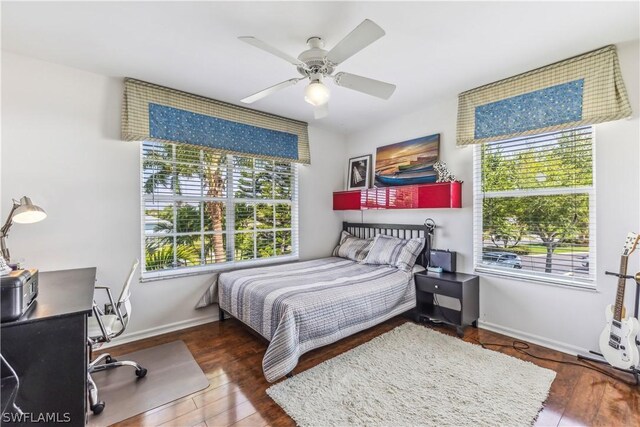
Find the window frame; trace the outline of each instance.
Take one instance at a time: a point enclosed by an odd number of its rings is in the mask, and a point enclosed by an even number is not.
[[[483,193],[482,188],[482,179],[481,144],[476,144],[473,148],[473,256],[474,273],[505,278],[517,279],[532,283],[558,285],[564,288],[597,291],[597,275],[596,228],[597,222],[596,199],[596,126],[590,126],[582,126],[565,130],[569,131],[589,128],[591,135],[591,146],[592,178],[591,186],[542,188],[536,189],[494,191]],[[515,197],[561,195],[567,194],[587,194],[589,199],[589,269],[594,273],[589,273],[589,277],[584,278],[568,277],[566,279],[561,276],[543,272],[537,273],[531,271],[525,272],[520,269],[485,265],[481,263],[483,251],[483,201],[486,196],[493,197]],[[505,139],[504,142],[527,138],[536,138],[559,132],[555,131],[515,138]]]
[[[227,171],[226,196],[213,198],[202,195],[198,196],[188,195],[160,195],[158,199],[173,202],[177,200],[198,203],[215,201],[224,202],[226,225],[224,232],[205,231],[203,226],[198,232],[172,232],[174,252],[177,245],[175,237],[183,235],[197,235],[204,236],[218,234],[225,235],[227,239],[225,249],[232,259],[226,262],[153,270],[146,270],[146,237],[153,237],[146,234],[145,225],[146,207],[144,203],[154,197],[144,192],[145,173],[144,164],[144,141],[140,146],[140,179],[139,183],[141,236],[140,252],[141,260],[141,271],[140,282],[147,282],[228,271],[243,268],[265,265],[272,265],[299,260],[299,223],[298,219],[299,205],[299,169],[297,164],[292,162],[290,175],[293,181],[291,189],[291,200],[254,198],[235,198],[233,190],[233,174],[245,170],[256,171],[255,166],[251,168],[241,167],[234,168],[233,157],[239,157],[255,159],[257,157],[225,154]],[[273,205],[275,214],[275,206],[279,204],[291,204],[291,228],[279,228],[259,229],[254,227],[253,231],[247,230],[235,230],[235,204],[244,203],[255,205],[267,203]],[[254,255],[256,251],[257,232],[291,231],[291,253],[262,258],[255,258],[248,260],[234,260],[235,252],[234,247],[235,235],[241,233],[256,233],[254,240]],[[177,220],[175,203],[173,203],[174,215],[174,225]],[[176,162],[174,148],[172,164]],[[202,162],[203,153],[200,147],[200,157]],[[254,208],[254,219],[258,210]],[[201,219],[204,214],[201,208]],[[173,147],[176,143],[170,143]]]

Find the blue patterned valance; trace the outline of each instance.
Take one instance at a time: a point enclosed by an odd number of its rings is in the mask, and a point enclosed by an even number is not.
[[[501,140],[522,136],[560,130],[625,118],[631,116],[631,109],[620,70],[615,46],[608,46],[601,49],[459,94],[457,144],[464,145]]]
[[[307,124],[241,107],[132,79],[125,79],[125,88],[123,104],[122,131],[124,140],[147,141],[156,141],[195,145],[223,153],[237,154],[291,162],[310,164]]]
[[[149,103],[149,125],[150,135],[153,139],[173,141],[206,147],[228,152],[240,152],[252,155],[275,157],[298,160],[298,136],[291,133],[267,129],[196,113],[162,105]]]
[[[578,121],[582,119],[582,100],[584,79],[580,79],[575,81],[554,86],[479,106],[475,110],[475,138],[479,139],[521,132],[548,127],[565,123]]]

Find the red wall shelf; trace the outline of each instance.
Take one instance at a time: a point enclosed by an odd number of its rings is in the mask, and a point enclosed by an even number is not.
[[[455,208],[461,208],[461,202],[462,182],[445,182],[441,183],[376,188],[361,190],[333,192],[333,210],[395,209]]]

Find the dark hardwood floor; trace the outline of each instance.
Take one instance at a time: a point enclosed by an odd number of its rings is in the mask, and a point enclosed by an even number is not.
[[[119,423],[118,426],[257,426],[294,426],[293,420],[269,398],[265,391],[269,386],[262,373],[261,362],[266,346],[266,342],[250,332],[234,319],[216,322],[108,349],[112,355],[119,355],[179,339],[184,341],[211,383],[208,388]],[[509,347],[497,347],[496,350],[556,371],[557,375],[543,409],[536,422],[536,426],[640,426],[640,388],[630,386],[593,371],[575,366],[540,360],[524,355]],[[293,374],[303,371],[353,348],[407,321],[404,317],[397,317],[375,327],[303,355]],[[480,341],[494,343],[510,344],[514,339],[481,329],[467,328],[464,340],[471,342]],[[567,361],[576,361],[575,357],[531,344],[529,352],[539,356]],[[431,326],[443,332],[454,335],[450,328]]]

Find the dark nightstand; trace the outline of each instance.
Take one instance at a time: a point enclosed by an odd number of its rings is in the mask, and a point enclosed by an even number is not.
[[[477,327],[477,321],[479,317],[479,277],[474,275],[459,273],[434,273],[425,271],[414,275],[415,280],[417,304],[416,309],[417,320],[424,318],[439,320],[456,327],[457,333],[461,338],[464,334],[464,327],[470,325]],[[458,299],[461,307],[460,311],[441,306],[437,304],[438,295]]]

